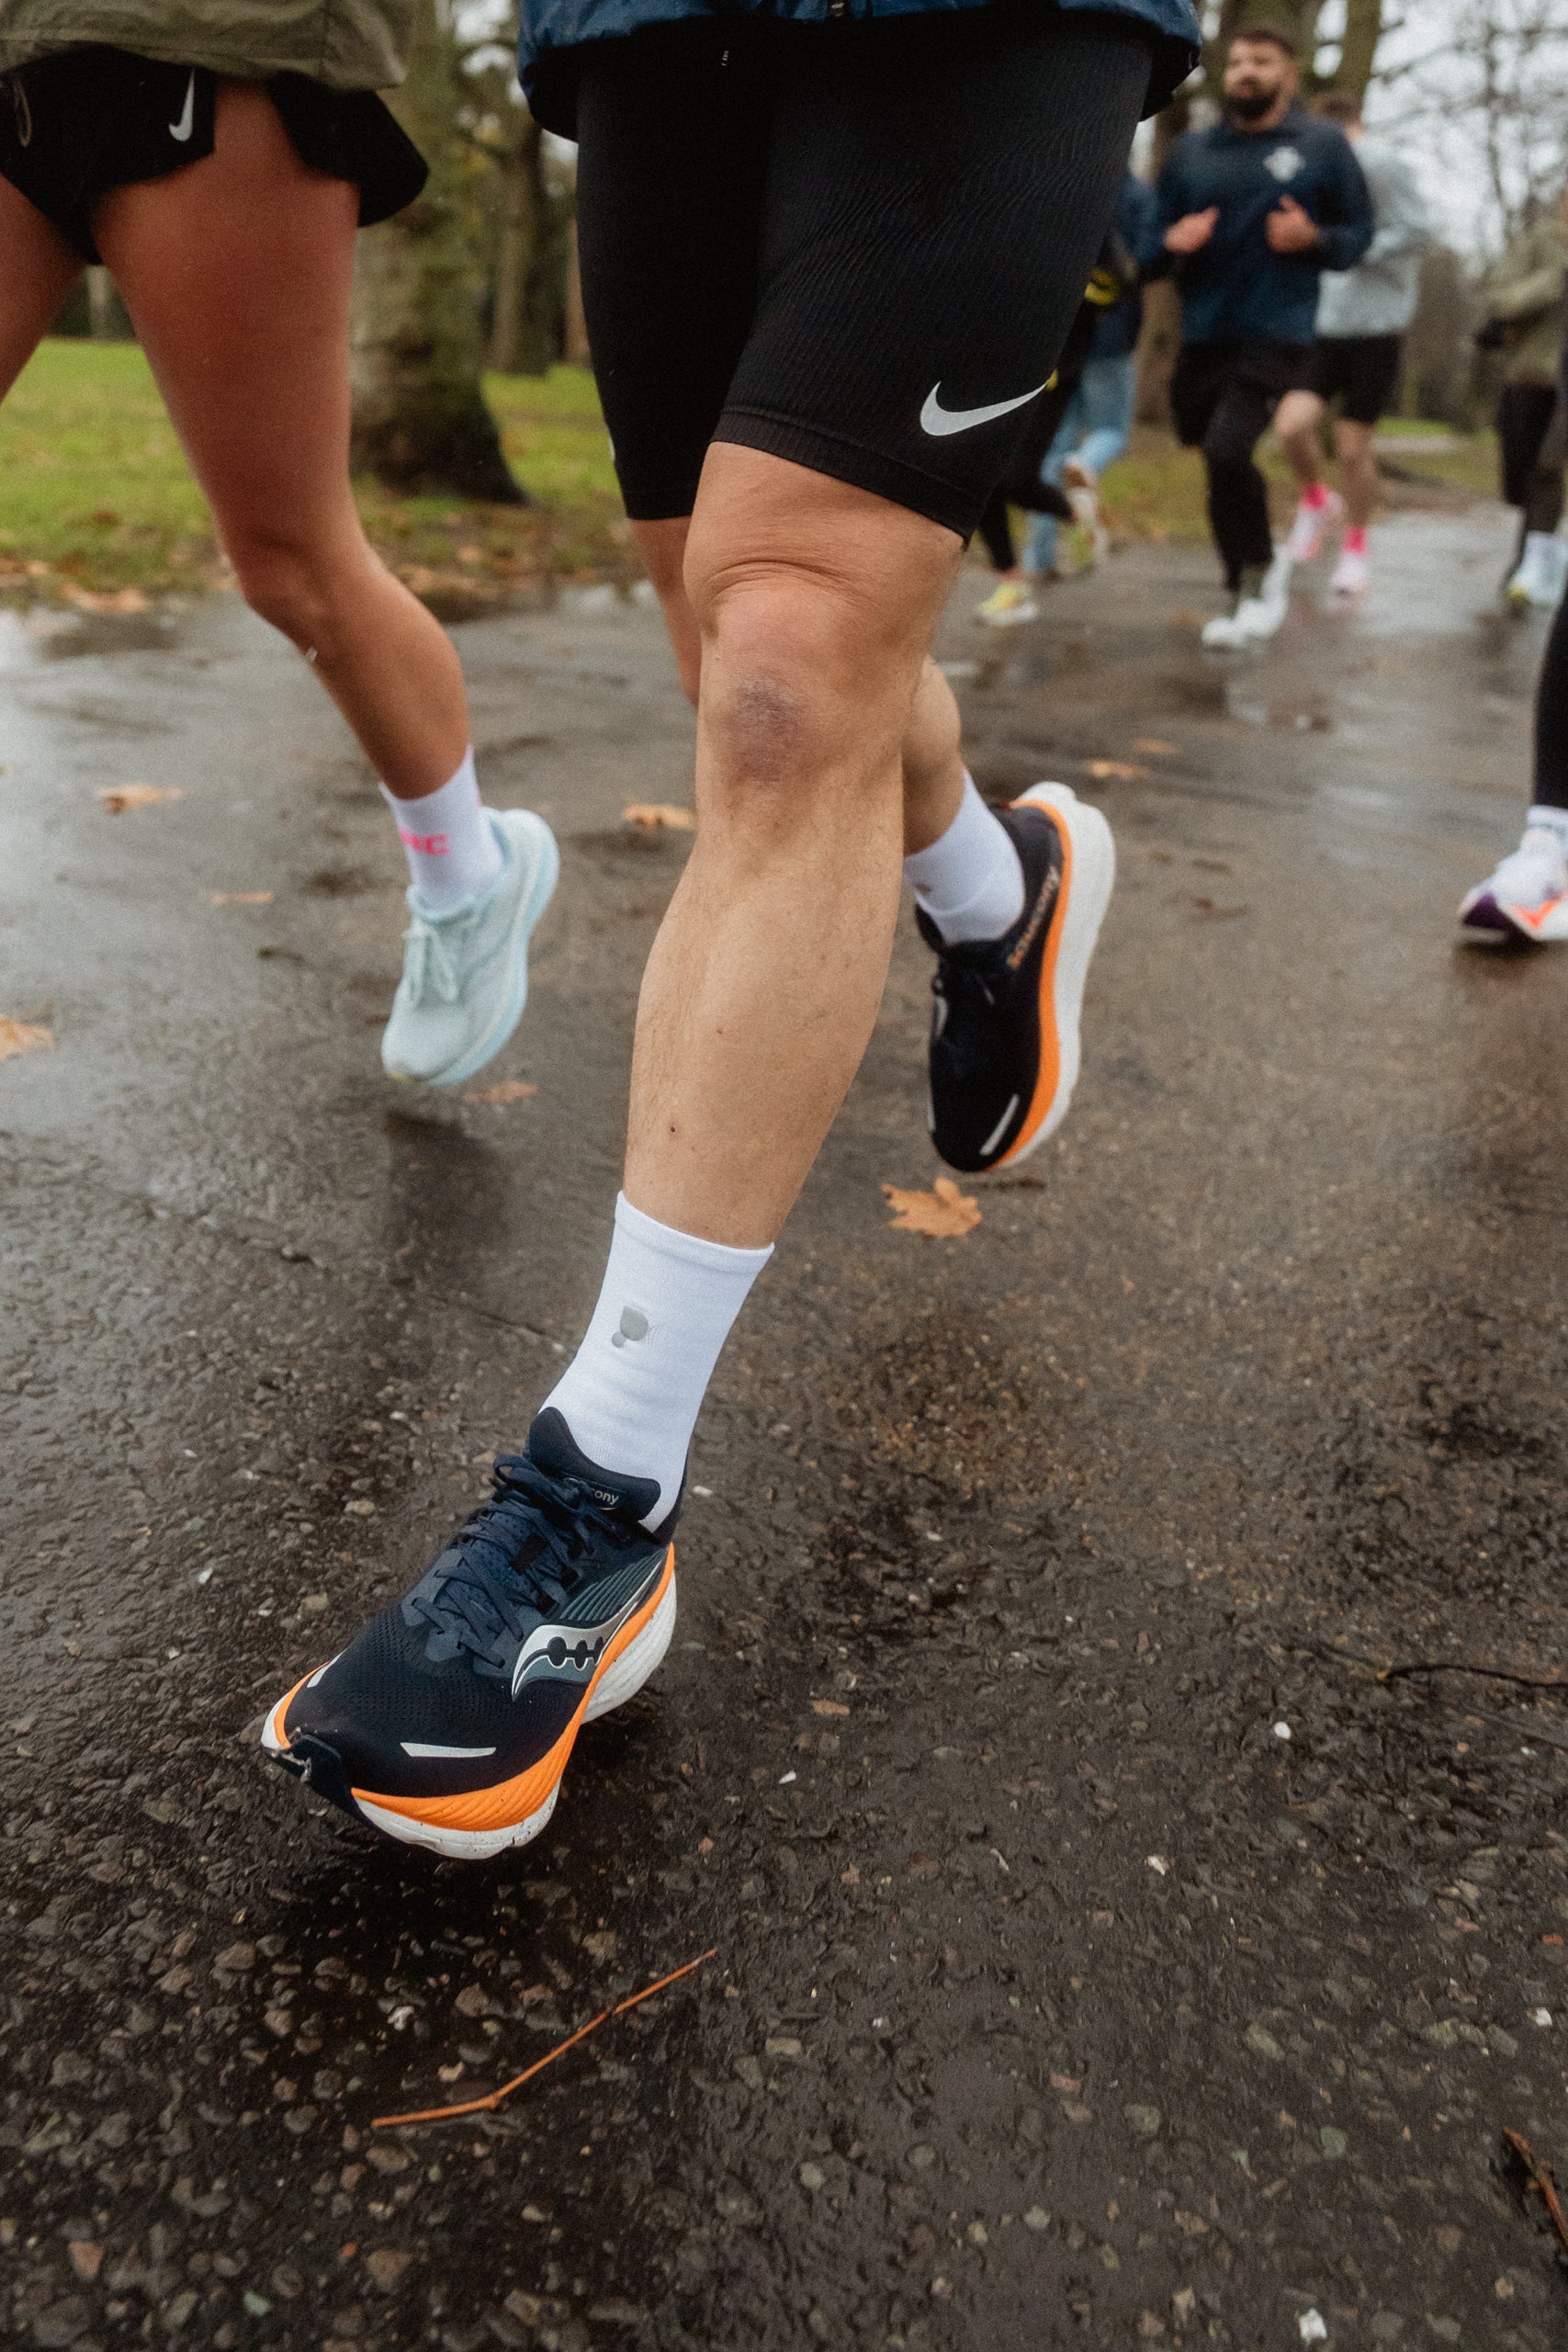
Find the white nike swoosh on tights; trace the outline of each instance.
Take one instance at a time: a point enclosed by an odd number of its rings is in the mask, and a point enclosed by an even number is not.
[[[939,437],[958,434],[997,419],[1026,404],[1046,388],[1044,384],[1020,396],[996,403],[960,411],[943,410],[939,400],[940,383],[932,387],[925,401],[919,419],[921,429],[929,435]]]
[[[183,143],[191,140],[194,125],[195,73],[193,68],[188,83],[183,109],[178,121],[168,126],[171,138]]]

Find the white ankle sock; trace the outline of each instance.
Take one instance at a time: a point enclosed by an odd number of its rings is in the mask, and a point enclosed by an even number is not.
[[[422,909],[432,916],[446,913],[466,899],[482,897],[502,870],[502,852],[479,797],[472,747],[453,776],[436,791],[415,800],[399,799],[383,784],[380,788],[395,818],[407,859],[411,878]]]
[[[644,1523],[656,1530],[679,1495],[696,1416],[724,1342],[772,1249],[737,1249],[693,1237],[660,1224],[636,1209],[622,1194],[617,1200],[611,1252],[597,1306],[578,1354],[545,1403],[561,1413],[578,1447],[593,1462],[612,1473],[658,1480],[660,1502]]]
[[[1540,830],[1551,831],[1556,839],[1560,851],[1568,856],[1568,808],[1549,804],[1538,804],[1530,807],[1527,813],[1526,831]]]
[[[1024,881],[1019,856],[1005,829],[985,803],[966,770],[961,807],[950,826],[933,845],[904,858],[903,870],[919,905],[948,944],[998,938],[1018,920],[1023,909]]]

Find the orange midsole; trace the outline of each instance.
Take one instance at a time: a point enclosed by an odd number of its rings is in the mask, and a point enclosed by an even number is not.
[[[1063,933],[1071,881],[1073,847],[1066,819],[1061,810],[1050,809],[1063,846],[1063,865],[1056,906],[1053,910],[1052,934],[1042,957],[1040,985],[1041,1058],[1034,1093],[1023,1125],[1014,1141],[994,1165],[1004,1166],[1027,1147],[1051,1107],[1060,1075],[1060,1043],[1056,1027],[1054,995],[1055,972]]]
[[[674,1572],[674,1552],[671,1545],[660,1582],[643,1609],[622,1627],[606,1650],[568,1727],[547,1753],[524,1773],[489,1789],[447,1798],[410,1799],[354,1788],[354,1797],[409,1819],[457,1830],[482,1831],[514,1826],[539,1809],[562,1775],[592,1692],[607,1669],[648,1624],[670,1587]]]

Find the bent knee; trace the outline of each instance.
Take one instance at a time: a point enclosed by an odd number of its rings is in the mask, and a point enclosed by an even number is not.
[[[343,563],[322,549],[287,538],[229,537],[227,548],[242,594],[252,610],[303,650],[324,650],[333,632],[334,616],[350,589]]]

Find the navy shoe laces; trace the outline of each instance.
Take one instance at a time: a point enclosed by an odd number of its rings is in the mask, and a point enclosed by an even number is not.
[[[457,1649],[466,1648],[485,1658],[492,1657],[502,1633],[519,1642],[527,1631],[526,1618],[546,1614],[581,1582],[581,1564],[590,1556],[594,1534],[619,1545],[626,1542],[625,1522],[595,1503],[579,1485],[554,1479],[525,1455],[498,1456],[493,1467],[493,1494],[463,1525],[448,1548],[448,1555],[409,1598],[409,1610]]]

